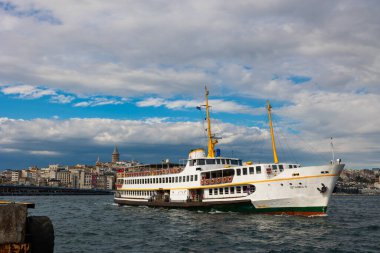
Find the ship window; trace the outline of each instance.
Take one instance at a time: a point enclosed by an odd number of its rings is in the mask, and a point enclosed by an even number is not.
[[[175,181],[174,182],[175,178],[176,177],[172,177],[172,183],[176,182]]]
[[[238,165],[238,160],[232,159],[231,160],[231,164],[234,165]]]
[[[186,182],[189,182],[189,176],[186,176]]]
[[[186,177],[187,176],[183,176],[183,182],[186,182],[186,179],[185,181]]]
[[[224,193],[227,194],[228,194],[228,189],[230,188],[227,187],[225,188],[224,189]]]
[[[293,165],[293,168],[297,168],[298,166],[297,165]]]
[[[178,177],[176,177],[175,180],[176,183],[178,183]]]
[[[249,167],[249,174],[254,174],[254,167]]]
[[[243,186],[243,192],[247,192],[247,186]]]
[[[198,181],[198,175],[195,175],[194,177],[194,181]]]
[[[149,182],[150,180],[150,184],[152,184],[152,178],[150,178]]]
[[[222,164],[226,164],[225,159],[220,160],[222,161]]]
[[[172,179],[173,178],[169,177],[169,183],[172,183]]]
[[[237,186],[236,189],[236,193],[241,193],[241,186]]]
[[[148,184],[148,179],[145,179],[145,184]]]
[[[169,184],[169,178],[167,176],[165,180],[167,184],[168,182]]]
[[[212,195],[212,189],[209,189],[209,195]]]
[[[219,188],[219,194],[222,195],[223,195],[223,188]]]
[[[179,176],[179,181],[181,184],[182,180],[182,176]]]
[[[214,188],[214,195],[218,195],[218,189],[216,188]]]
[[[236,172],[237,170],[237,176],[240,176],[241,174],[241,169],[237,169]]]
[[[243,175],[247,175],[247,168],[243,168]]]
[[[284,169],[282,164],[278,166],[280,167],[279,168],[279,169],[281,173]]]
[[[205,165],[205,159],[198,159],[197,162],[198,165]]]
[[[272,168],[273,170],[277,170],[277,165],[272,165]]]
[[[215,159],[206,159],[206,164],[215,164],[215,162],[216,164]]]
[[[234,194],[235,190],[234,192],[235,188],[236,187],[230,187],[230,193],[233,194]]]
[[[216,159],[216,162],[217,164],[221,164],[221,159]]]
[[[237,165],[241,166],[242,164],[242,160],[238,160],[239,162],[239,164]]]
[[[197,160],[190,160],[189,163],[190,161],[190,166],[194,166],[195,165],[195,161]]]
[[[261,174],[261,166],[256,166],[256,174]]]
[[[292,167],[293,169],[293,165],[289,165],[290,170]]]
[[[193,181],[193,175],[190,176],[190,181]]]
[[[226,159],[226,164],[231,164],[231,160],[230,159]]]

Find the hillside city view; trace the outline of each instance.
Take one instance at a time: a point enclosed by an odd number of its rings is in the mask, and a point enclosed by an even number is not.
[[[8,169],[0,172],[0,184],[7,185],[57,187],[81,189],[88,189],[115,190],[115,183],[118,171],[127,169],[137,165],[142,165],[136,161],[120,161],[120,155],[117,147],[115,146],[112,156],[111,162],[102,162],[98,159],[94,165],[64,165],[52,164],[45,168],[40,168],[33,166],[27,169],[17,170]],[[359,194],[376,195],[380,194],[380,168],[375,168],[371,169],[346,169],[342,172],[335,188],[335,193],[342,194]]]

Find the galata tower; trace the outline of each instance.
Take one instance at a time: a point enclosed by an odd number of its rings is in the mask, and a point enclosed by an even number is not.
[[[112,163],[118,162],[119,160],[120,154],[119,154],[117,146],[115,144],[114,152],[113,150],[112,157]]]

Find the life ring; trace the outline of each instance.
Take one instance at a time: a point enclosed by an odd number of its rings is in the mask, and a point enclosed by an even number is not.
[[[228,177],[228,182],[231,183],[233,179],[233,177],[231,176]]]
[[[223,177],[223,183],[229,182],[228,181],[228,177]]]
[[[220,184],[221,182],[221,178],[219,178],[221,177],[217,178],[217,183]]]

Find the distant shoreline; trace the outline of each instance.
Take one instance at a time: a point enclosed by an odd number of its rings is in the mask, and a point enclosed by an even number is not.
[[[348,193],[333,193],[333,196],[380,196],[380,194],[376,193],[378,194],[365,194],[359,193],[355,194],[351,193],[352,194]]]

